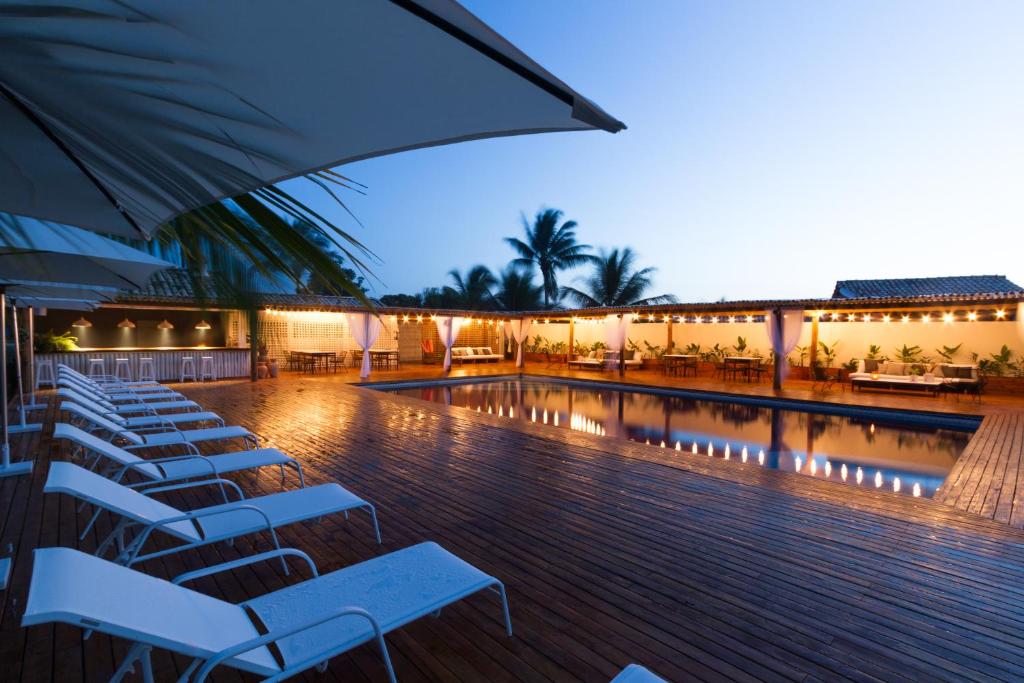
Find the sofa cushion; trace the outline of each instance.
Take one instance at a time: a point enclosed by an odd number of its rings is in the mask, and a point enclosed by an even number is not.
[[[901,376],[906,374],[906,367],[908,364],[900,362],[888,361],[881,366],[880,373],[890,375]]]
[[[623,353],[625,353],[624,357],[626,361],[630,361],[634,360],[635,352],[634,350],[627,350]]]
[[[459,357],[466,355],[465,353],[465,349],[461,347],[453,348],[451,352],[452,356]]]

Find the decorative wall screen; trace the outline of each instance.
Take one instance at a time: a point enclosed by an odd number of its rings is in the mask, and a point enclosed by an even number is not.
[[[340,313],[260,312],[261,336],[266,344],[269,357],[285,361],[289,351],[309,350],[340,353],[358,348],[352,335],[345,315]],[[397,332],[399,326],[385,316],[381,333],[371,349],[378,350],[392,350],[398,348]]]

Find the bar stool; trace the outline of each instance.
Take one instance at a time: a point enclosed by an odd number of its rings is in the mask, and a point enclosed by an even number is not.
[[[156,380],[153,358],[149,357],[140,357],[138,370],[139,374],[139,381],[144,382],[155,382]]]
[[[214,381],[218,380],[217,379],[212,356],[201,356],[199,381],[204,381],[208,379]]]
[[[53,359],[36,360],[36,369],[35,388],[38,390],[44,383],[52,387],[55,386],[55,380]]]
[[[102,358],[91,358],[88,360],[89,366],[88,376],[91,378],[97,378],[101,379],[106,375],[105,368],[105,360]]]
[[[130,364],[130,360],[127,358],[115,358],[115,370],[114,375],[116,379],[123,380],[128,382],[132,382],[132,374]]]
[[[194,359],[192,356],[182,356],[181,361],[180,381],[184,382],[187,378],[197,382],[196,369]]]

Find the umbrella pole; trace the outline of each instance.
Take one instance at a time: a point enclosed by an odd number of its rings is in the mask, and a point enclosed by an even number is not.
[[[41,410],[45,408],[46,404],[37,404],[35,390],[36,386],[35,381],[36,373],[34,343],[35,335],[34,308],[30,306],[27,309],[27,332],[28,342],[27,351],[29,375],[28,379],[29,383],[29,389],[30,401],[25,410]]]
[[[26,407],[24,399],[25,395],[24,391],[22,361],[16,301],[12,299],[12,326],[15,346],[16,366],[16,381],[18,392],[19,418],[19,424],[13,427],[8,431],[15,434],[37,431],[41,430],[41,423],[30,424],[26,423]]]
[[[10,457],[8,410],[7,372],[6,306],[6,291],[0,287],[0,397],[4,403],[0,412],[0,424],[2,424],[2,457],[0,457],[0,477],[17,475],[30,473],[32,469],[32,461],[11,464]]]

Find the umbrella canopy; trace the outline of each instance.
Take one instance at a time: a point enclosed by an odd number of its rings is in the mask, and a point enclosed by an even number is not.
[[[117,288],[141,288],[153,273],[174,265],[121,243],[103,237],[95,233],[70,226],[0,213],[0,286],[22,282],[74,284],[94,287]]]
[[[13,305],[24,308],[47,309],[51,308],[56,309],[78,311],[93,311],[99,309],[101,305],[99,301],[91,300],[68,299],[54,298],[28,297],[11,298]]]
[[[159,225],[188,210],[288,178],[357,160],[410,149],[490,137],[546,132],[601,129],[615,133],[625,126],[552,75],[453,0],[386,0],[252,3],[248,0],[200,2],[73,0],[66,2],[15,3],[0,10],[0,210],[126,235],[151,234]]]
[[[118,289],[101,287],[88,287],[65,283],[55,283],[31,281],[13,280],[0,278],[0,282],[6,291],[8,297],[16,301],[18,306],[36,306],[28,301],[85,301],[98,306],[100,302],[106,302],[113,301],[118,293]],[[55,304],[51,305],[55,308],[60,308]]]

